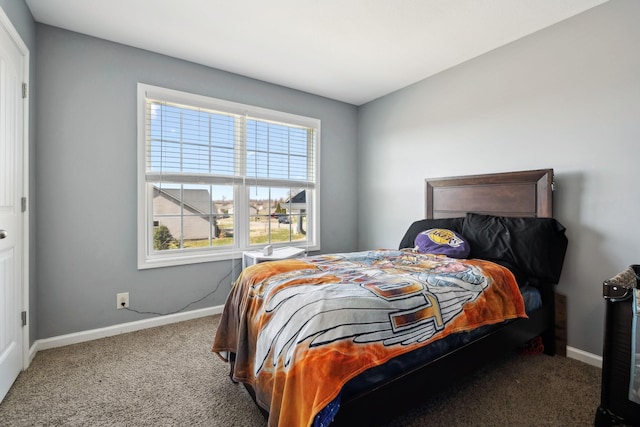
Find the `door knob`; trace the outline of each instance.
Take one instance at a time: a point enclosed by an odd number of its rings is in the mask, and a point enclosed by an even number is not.
[[[8,232],[5,230],[0,230],[0,239],[3,239],[7,237],[8,236]]]

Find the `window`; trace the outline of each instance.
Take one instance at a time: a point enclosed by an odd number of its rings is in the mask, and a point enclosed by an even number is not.
[[[268,244],[275,246],[298,246],[313,250],[319,249],[318,155],[320,142],[320,120],[151,86],[138,84],[138,240],[139,268],[147,268],[209,261],[240,257],[243,250],[260,248]]]

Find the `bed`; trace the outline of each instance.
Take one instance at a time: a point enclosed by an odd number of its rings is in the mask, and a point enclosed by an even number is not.
[[[554,285],[559,280],[567,244],[563,226],[552,218],[553,170],[548,169],[426,180],[426,218],[411,223],[397,249],[381,249],[261,263],[244,270],[230,291],[214,340],[213,351],[230,364],[232,380],[243,383],[272,426],[377,424],[418,402],[497,356],[541,336],[546,354],[554,354]]]

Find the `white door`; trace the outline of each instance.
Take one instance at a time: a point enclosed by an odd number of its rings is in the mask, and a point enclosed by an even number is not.
[[[0,401],[2,400],[22,369],[23,341],[21,316],[22,298],[23,217],[21,200],[23,192],[23,108],[22,89],[24,65],[23,56],[12,35],[6,27],[4,20],[0,20]]]

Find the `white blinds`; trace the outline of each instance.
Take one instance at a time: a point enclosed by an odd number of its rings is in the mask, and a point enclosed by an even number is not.
[[[252,184],[300,186],[312,189],[315,185],[315,141],[317,128],[291,123],[287,123],[226,111],[199,107],[147,97],[145,118],[146,150],[146,182],[221,184],[225,183],[239,183],[249,179]]]
[[[254,119],[247,119],[247,177],[255,178],[280,179],[305,183],[314,181],[313,152],[314,131],[311,129],[276,123],[271,123]]]

